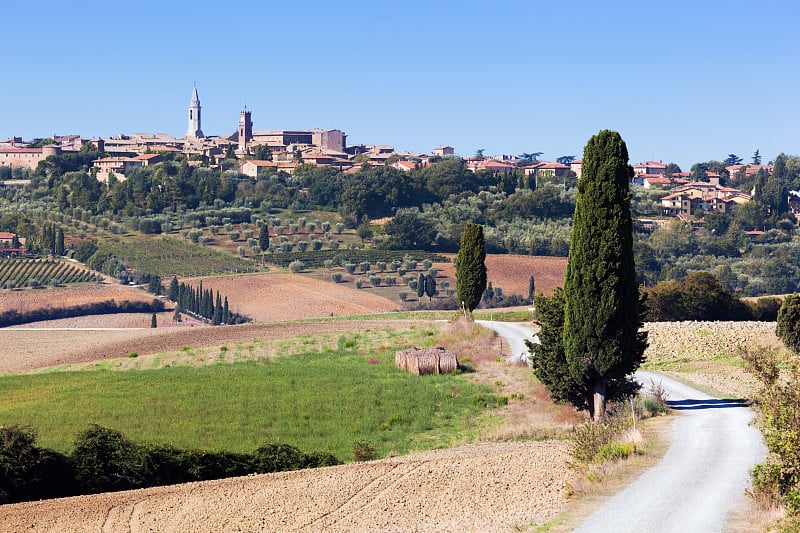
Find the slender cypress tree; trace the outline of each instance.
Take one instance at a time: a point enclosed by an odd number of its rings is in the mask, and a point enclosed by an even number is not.
[[[418,298],[421,298],[425,294],[426,278],[424,274],[420,273],[418,277],[417,284],[417,294]]]
[[[429,297],[429,301],[432,302],[433,295],[435,297],[437,284],[434,276],[430,275],[425,275],[425,294]]]
[[[487,270],[485,264],[485,245],[482,225],[471,223],[466,224],[462,234],[459,251],[455,259],[458,303],[471,313],[479,304],[487,283]]]
[[[168,298],[172,301],[177,303],[179,295],[179,286],[178,281],[176,276],[173,276],[170,282],[168,293]]]
[[[268,225],[264,224],[260,231],[258,241],[259,247],[262,252],[267,250],[269,247],[269,232]]]
[[[60,225],[56,231],[55,239],[54,250],[56,256],[63,256],[65,249],[64,237],[64,233],[63,229]]]
[[[589,140],[584,152],[582,174],[579,182],[564,287],[565,316],[564,327],[564,350],[570,373],[576,382],[588,385],[593,394],[591,406],[594,419],[598,421],[604,417],[606,398],[622,395],[621,389],[635,390],[635,384],[629,377],[642,363],[647,334],[640,334],[641,311],[634,263],[629,181],[633,174],[628,162],[627,147],[618,132],[603,130]]]
[[[213,317],[212,321],[213,325],[219,325],[223,322],[222,309],[222,303],[219,291],[217,291],[216,296],[216,300],[214,308]]]

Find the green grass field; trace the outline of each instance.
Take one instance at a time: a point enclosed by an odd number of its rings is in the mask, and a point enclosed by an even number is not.
[[[439,447],[468,439],[476,433],[481,419],[488,421],[487,408],[497,403],[489,388],[475,384],[465,375],[417,376],[393,367],[386,350],[362,354],[347,346],[334,351],[308,353],[266,361],[194,367],[175,367],[156,370],[58,372],[0,377],[0,424],[27,424],[38,430],[40,445],[65,452],[71,449],[73,437],[93,423],[121,431],[131,440],[144,443],[162,443],[184,448],[248,452],[267,442],[283,442],[307,451],[328,451],[343,460],[351,460],[353,443],[367,439],[381,455]]]

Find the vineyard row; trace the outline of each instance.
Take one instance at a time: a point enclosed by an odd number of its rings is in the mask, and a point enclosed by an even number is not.
[[[83,268],[65,262],[42,259],[7,258],[0,260],[0,287],[14,286],[20,287],[34,281],[41,285],[49,284],[56,280],[62,284],[85,282],[95,280],[95,274]]]

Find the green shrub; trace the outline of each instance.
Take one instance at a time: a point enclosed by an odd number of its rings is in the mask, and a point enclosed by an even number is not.
[[[342,273],[340,272],[335,272],[331,274],[331,280],[337,283],[341,282],[342,278]]]
[[[302,261],[296,260],[292,261],[289,265],[290,272],[297,273],[301,272],[305,269],[305,265]]]
[[[570,453],[575,460],[586,465],[596,460],[602,448],[611,443],[617,430],[609,424],[588,422],[576,427],[573,431]]]
[[[752,488],[752,494],[759,507],[766,508],[779,506],[782,502],[784,492],[786,492],[786,481],[782,473],[780,465],[768,461],[754,466],[750,473]]]
[[[635,452],[635,446],[631,443],[609,443],[602,446],[598,452],[597,458],[600,462],[611,461],[616,461],[626,459]]]
[[[147,456],[144,449],[127,440],[121,432],[93,425],[89,429],[79,434],[76,439],[75,446],[70,458],[74,471],[77,484],[85,494],[131,489],[144,487],[150,477]]]
[[[377,458],[377,452],[373,445],[367,441],[365,440],[354,443],[352,448],[354,457],[356,461],[369,461],[373,460]]]
[[[37,484],[45,473],[41,471],[41,451],[35,445],[36,434],[32,428],[15,425],[10,426],[0,426],[0,475],[0,504],[15,502],[24,500],[23,494],[30,492]]]

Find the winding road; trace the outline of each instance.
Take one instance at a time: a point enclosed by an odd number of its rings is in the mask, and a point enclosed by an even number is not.
[[[668,403],[681,414],[673,423],[670,447],[661,462],[647,471],[625,489],[613,497],[578,528],[575,533],[674,532],[710,533],[723,531],[729,512],[740,502],[749,483],[749,470],[766,457],[767,451],[759,431],[750,424],[755,414],[742,401],[717,399],[660,374],[641,371],[636,376],[648,389],[652,380],[668,393]],[[482,322],[504,337],[511,347],[508,352],[516,359],[526,337],[530,339],[534,331],[519,324],[494,323]]]

